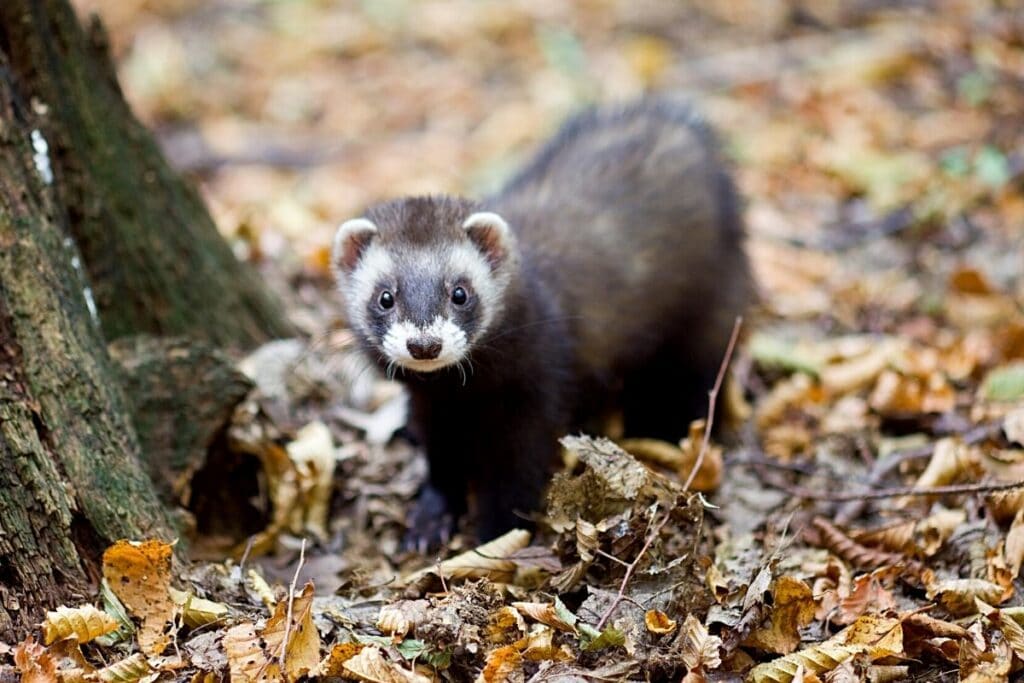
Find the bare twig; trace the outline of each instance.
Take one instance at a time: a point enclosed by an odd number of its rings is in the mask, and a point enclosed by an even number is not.
[[[653,542],[660,534],[662,530],[671,517],[672,511],[670,508],[666,513],[663,519],[656,525],[648,535],[643,545],[634,560],[627,565],[626,571],[615,598],[598,623],[597,630],[602,631],[604,627],[616,609],[625,598],[625,592],[629,582],[639,563]]]
[[[289,588],[284,635],[279,656],[279,661],[282,673],[286,670],[285,660],[290,633],[293,614],[293,608],[296,586],[301,569],[304,563],[304,558],[307,539],[303,538],[301,543],[299,560]]]
[[[244,570],[244,567],[251,553],[256,537],[257,536],[253,535],[248,538],[246,546],[238,566],[240,572]]]
[[[894,487],[881,490],[850,493],[822,492],[775,482],[766,481],[769,485],[784,491],[796,497],[812,500],[818,500],[834,502],[842,502],[864,500],[875,500],[906,496],[932,496],[980,493],[999,493],[1024,488],[1024,480],[1006,483],[986,483],[939,486],[922,488],[906,487]]]
[[[713,387],[709,393],[709,413],[700,450],[688,477],[683,486],[683,492],[688,491],[702,464],[709,446],[717,400],[728,366],[734,351],[742,324],[742,317],[737,317]],[[627,567],[615,598],[598,622],[597,630],[601,631],[619,605],[626,599],[625,592],[637,567],[653,542],[659,535],[671,517],[673,509],[669,509],[661,521],[653,527],[635,558],[628,564],[618,558],[608,557]]]
[[[705,426],[703,438],[698,455],[690,472],[683,486],[683,492],[688,491],[701,467],[709,446],[716,408],[717,398],[736,344],[742,324],[742,317],[737,317],[713,387],[709,393],[708,410],[708,418]]]

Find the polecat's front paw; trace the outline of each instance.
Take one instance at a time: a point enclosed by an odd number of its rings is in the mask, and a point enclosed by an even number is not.
[[[406,533],[402,545],[404,550],[425,554],[449,542],[453,533],[456,521],[443,495],[435,488],[428,484],[423,487],[408,516]]]

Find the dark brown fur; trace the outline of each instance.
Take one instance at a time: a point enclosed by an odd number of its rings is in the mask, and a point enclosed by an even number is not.
[[[558,452],[557,437],[584,427],[610,409],[621,408],[627,434],[676,440],[685,433],[689,420],[706,412],[707,397],[735,319],[752,298],[752,283],[742,245],[743,235],[737,197],[711,133],[685,105],[659,99],[619,108],[594,109],[571,120],[501,192],[477,203],[453,198],[411,198],[378,206],[366,214],[378,224],[403,226],[404,240],[439,240],[472,211],[493,211],[508,221],[518,241],[519,269],[505,296],[505,314],[471,350],[473,370],[466,383],[454,369],[405,376],[412,397],[413,426],[427,449],[431,479],[412,518],[413,540],[434,542],[444,530],[439,520],[466,512],[467,493],[476,499],[477,532],[485,540],[521,523],[521,516],[534,512]]]

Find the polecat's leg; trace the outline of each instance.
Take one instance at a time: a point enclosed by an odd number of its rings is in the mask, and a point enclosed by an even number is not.
[[[427,480],[410,510],[407,521],[407,531],[402,545],[406,549],[423,553],[441,546],[449,540],[460,518],[467,510],[468,473],[464,464],[470,456],[468,444],[462,434],[452,433],[442,424],[431,425],[425,443],[429,471]]]
[[[559,428],[543,399],[520,400],[509,397],[509,403],[496,405],[481,416],[483,440],[472,485],[475,503],[477,536],[482,541],[487,541],[513,528],[533,528],[532,517],[542,510],[543,493],[557,460]]]

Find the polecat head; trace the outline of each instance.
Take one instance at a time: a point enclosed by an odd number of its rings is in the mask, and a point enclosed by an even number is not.
[[[517,255],[513,236],[506,222],[496,214],[480,210],[470,201],[441,196],[400,199],[373,206],[361,217],[344,222],[335,236],[332,261],[350,325],[365,345],[381,353],[389,364],[427,373],[460,363],[502,314],[504,295],[516,269]]]

